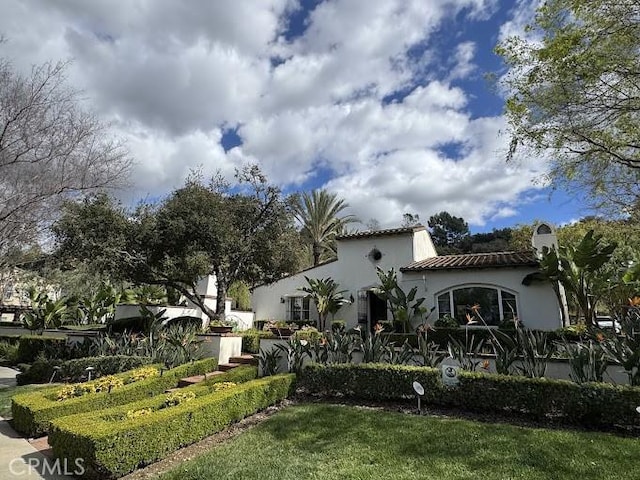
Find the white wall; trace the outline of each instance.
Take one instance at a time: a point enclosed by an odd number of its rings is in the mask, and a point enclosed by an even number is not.
[[[352,296],[357,299],[357,291],[379,284],[376,272],[377,265],[385,271],[393,267],[398,271],[399,267],[409,264],[414,260],[414,241],[412,233],[402,235],[395,235],[365,238],[338,240],[338,260],[288,277],[270,285],[258,287],[253,291],[252,304],[256,320],[284,320],[286,315],[286,303],[281,303],[281,298],[299,293],[298,288],[306,286],[305,276],[312,278],[322,278],[331,277],[338,283],[341,290],[347,290],[344,296],[348,298]],[[357,326],[357,301],[353,303],[343,306],[335,316],[335,320],[345,320],[348,326]],[[418,241],[423,254],[428,254],[433,248],[425,230]],[[370,259],[369,254],[375,247],[383,254],[378,262]],[[310,318],[317,321],[317,313],[311,304]]]
[[[561,327],[560,310],[557,299],[550,285],[546,284],[539,284],[528,286],[522,285],[522,279],[528,274],[538,270],[534,267],[501,267],[503,268],[412,272],[404,272],[402,278],[402,287],[406,292],[414,286],[418,287],[417,297],[426,297],[425,306],[429,309],[437,304],[436,296],[446,290],[459,285],[473,285],[477,284],[501,287],[516,293],[519,317],[527,328],[546,330],[554,330]],[[432,323],[438,318],[436,309],[428,321]]]

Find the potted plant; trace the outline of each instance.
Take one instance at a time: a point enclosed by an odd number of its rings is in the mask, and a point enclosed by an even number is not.
[[[221,334],[231,333],[235,326],[233,322],[228,320],[215,320],[210,322],[209,329],[212,333]]]
[[[295,324],[287,324],[287,322],[281,320],[279,321],[271,321],[267,324],[267,328],[273,333],[279,337],[290,336],[292,335],[295,329]]]

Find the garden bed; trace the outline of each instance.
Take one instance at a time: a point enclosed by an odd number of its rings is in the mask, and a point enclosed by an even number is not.
[[[183,446],[188,445],[221,430],[230,424],[286,398],[294,386],[295,376],[288,374],[254,380],[200,396],[174,406],[166,407],[166,395],[127,405],[95,412],[61,418],[53,421],[49,439],[55,456],[72,464],[82,458],[86,469],[85,476],[96,478],[111,478],[121,476],[142,465],[153,462]],[[137,415],[146,409],[147,413]]]
[[[110,392],[106,391],[84,395],[76,398],[59,401],[57,397],[60,390],[60,386],[44,389],[32,393],[18,395],[14,397],[12,402],[13,426],[19,432],[32,437],[43,435],[48,431],[49,422],[56,418],[79,413],[98,410],[127,403],[158,394],[176,386],[180,378],[202,374],[215,370],[218,361],[214,357],[184,365],[165,371],[160,375],[127,384]],[[126,378],[129,372],[125,372],[115,376],[121,378]]]

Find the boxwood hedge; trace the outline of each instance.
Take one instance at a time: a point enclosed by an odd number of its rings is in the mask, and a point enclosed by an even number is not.
[[[69,399],[62,401],[57,401],[57,396],[60,386],[40,389],[34,392],[19,394],[13,397],[12,402],[13,427],[19,432],[33,437],[45,434],[48,430],[50,420],[60,417],[85,412],[98,410],[134,401],[161,393],[168,389],[176,386],[179,379],[185,377],[202,374],[215,370],[217,366],[217,358],[208,358],[198,361],[182,365],[164,372],[162,376],[158,376],[125,385],[110,392],[102,392]],[[127,372],[115,376],[128,377]]]
[[[22,335],[18,341],[18,346],[17,363],[32,363],[38,356],[42,354],[50,358],[66,358],[67,343],[66,337],[57,337],[42,335]]]
[[[334,396],[343,396],[371,400],[401,400],[416,396],[412,388],[413,381],[419,381],[425,389],[424,402],[436,405],[460,407],[470,411],[485,412],[504,412],[521,414],[538,419],[551,419],[567,423],[587,424],[600,427],[627,426],[640,426],[640,417],[635,408],[640,405],[640,387],[602,383],[577,384],[569,381],[552,379],[465,372],[459,372],[460,384],[456,387],[444,387],[441,381],[440,370],[432,368],[378,364],[350,364],[325,366],[313,364],[305,368],[298,383],[307,393]]]
[[[146,401],[96,412],[70,416],[53,421],[48,441],[52,447],[55,456],[73,464],[78,459],[82,459],[86,476],[101,479],[121,476],[141,466],[158,460],[181,447],[193,443],[221,430],[230,424],[286,398],[293,390],[295,379],[294,374],[284,374],[250,381],[228,389],[196,397],[192,400],[173,407],[160,409],[134,418],[128,418],[125,413],[132,409],[159,408],[166,396],[162,395]]]

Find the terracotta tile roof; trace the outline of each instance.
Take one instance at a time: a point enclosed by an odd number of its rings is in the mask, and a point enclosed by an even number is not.
[[[388,236],[408,234],[424,230],[426,228],[422,225],[414,225],[416,226],[409,227],[397,228],[381,230],[375,230],[358,232],[342,235],[336,237],[337,240],[347,240],[364,238]]]
[[[493,252],[489,253],[484,253],[438,256],[415,262],[399,269],[404,272],[431,270],[466,269],[475,268],[516,267],[526,266],[533,267],[538,266],[538,261],[532,252]]]

